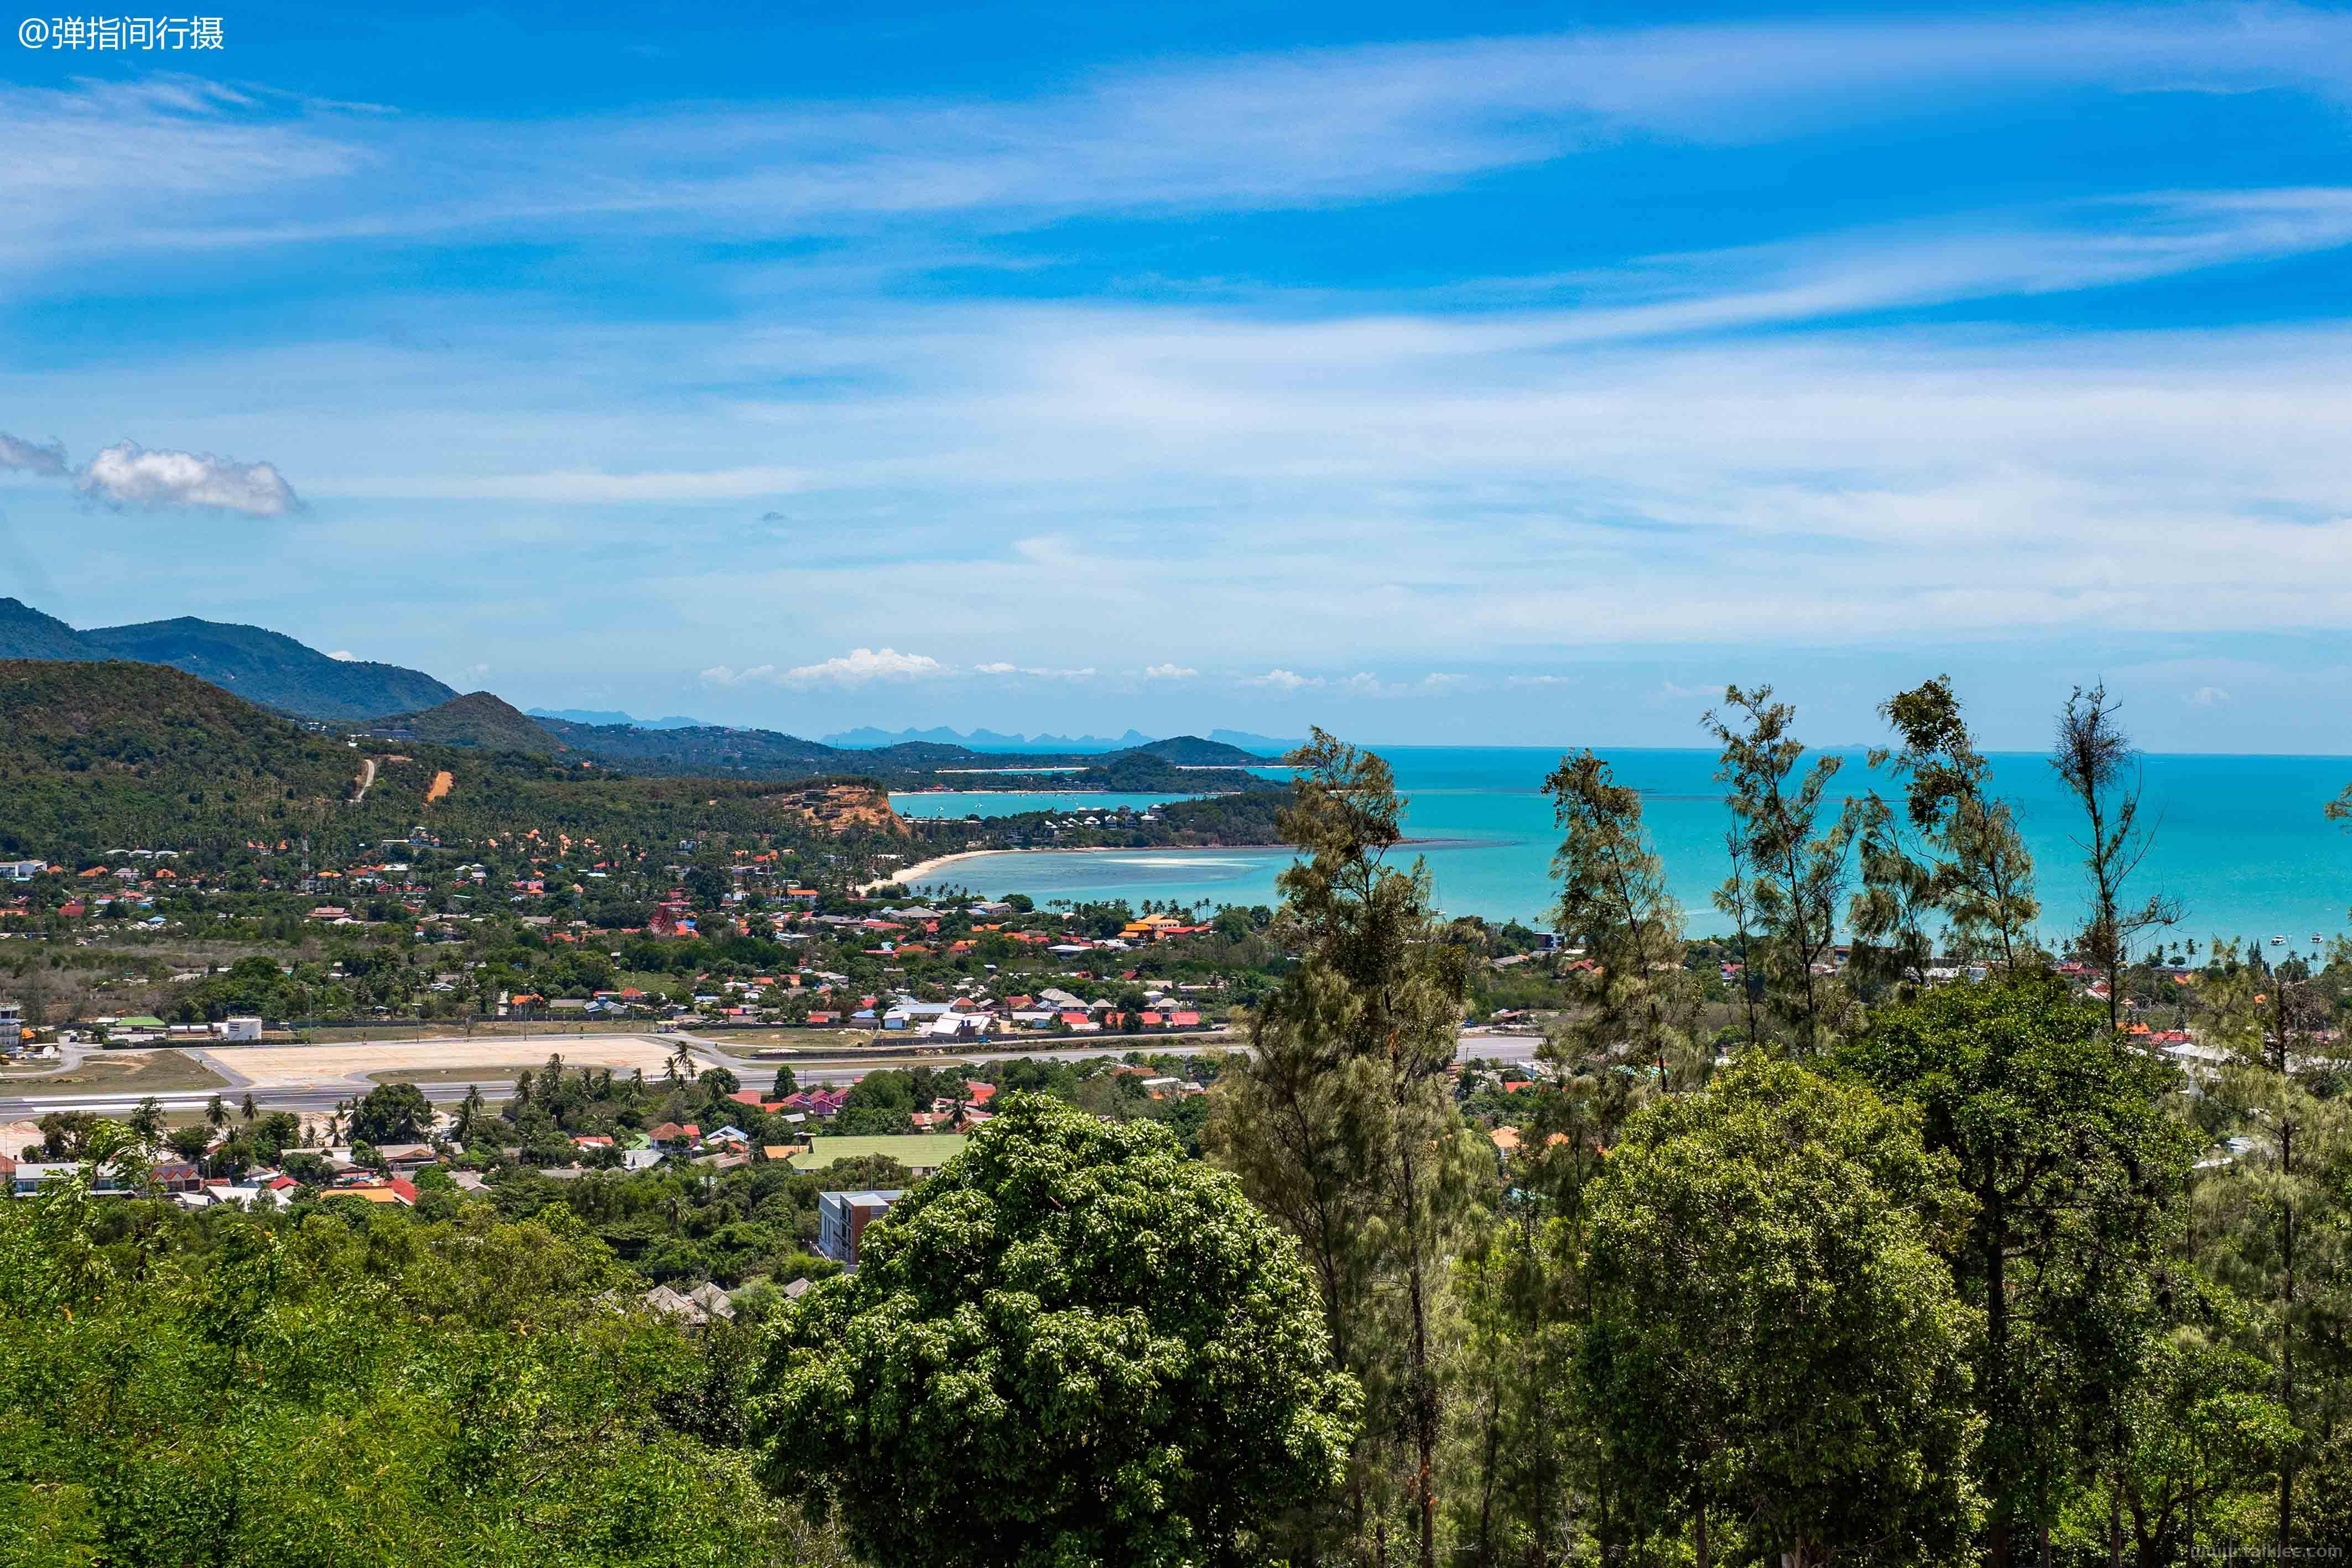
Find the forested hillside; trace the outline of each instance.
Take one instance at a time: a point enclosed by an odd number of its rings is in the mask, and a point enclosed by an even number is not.
[[[370,728],[398,737],[450,745],[549,755],[564,748],[542,726],[488,691],[478,691],[421,711],[382,717],[372,722]]]
[[[152,664],[0,662],[0,852],[71,861],[114,848],[151,846],[219,856],[254,841],[268,844],[310,836],[320,855],[350,854],[421,826],[455,840],[535,830],[616,843],[665,842],[705,832],[752,833],[806,831],[812,785],[620,778],[591,764],[469,747],[380,742],[366,749],[299,727],[194,677]]]

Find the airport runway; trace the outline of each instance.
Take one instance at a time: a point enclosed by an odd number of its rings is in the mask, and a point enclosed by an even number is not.
[[[725,1066],[748,1087],[761,1087],[780,1065],[791,1065],[802,1085],[840,1085],[877,1069],[973,1064],[1023,1059],[1066,1061],[1122,1056],[1150,1043],[1133,1040],[1100,1047],[1066,1046],[1018,1051],[943,1051],[939,1057],[897,1058],[864,1061],[838,1058],[804,1062],[782,1059],[757,1060],[734,1054],[707,1036],[649,1033],[594,1037],[548,1037],[546,1046],[575,1065],[604,1065],[596,1058],[623,1044],[667,1055],[683,1042],[705,1066]],[[363,1095],[377,1083],[369,1074],[400,1070],[403,1049],[485,1045],[451,1039],[335,1048],[340,1054],[383,1051],[381,1064],[300,1082],[288,1082],[268,1060],[299,1047],[181,1048],[231,1082],[220,1091],[177,1091],[152,1095],[166,1111],[202,1108],[216,1092],[234,1104],[249,1090],[263,1111],[324,1112]],[[101,1092],[0,1095],[0,1121],[31,1120],[56,1111],[86,1111],[112,1116],[130,1113],[144,1095]],[[1537,1037],[1465,1032],[1458,1050],[1459,1057],[1525,1063],[1541,1044]],[[503,1065],[501,1071],[471,1080],[420,1083],[428,1102],[455,1104],[476,1087],[494,1101],[509,1095],[520,1068]],[[444,1055],[443,1050],[410,1049],[409,1057]]]

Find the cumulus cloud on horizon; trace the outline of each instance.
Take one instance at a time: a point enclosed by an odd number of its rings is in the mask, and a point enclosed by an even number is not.
[[[784,684],[798,685],[824,684],[858,685],[871,682],[929,678],[947,674],[947,667],[931,656],[915,653],[903,653],[887,647],[877,650],[859,646],[848,653],[814,664],[791,668],[776,678]]]
[[[1155,680],[1170,680],[1191,679],[1198,676],[1199,670],[1170,663],[1149,665],[1144,673],[1146,678]]]

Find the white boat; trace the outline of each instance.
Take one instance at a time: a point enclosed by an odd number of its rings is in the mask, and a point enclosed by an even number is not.
[[[2283,935],[2273,935],[2270,939],[2270,946],[2284,946],[2285,939]]]

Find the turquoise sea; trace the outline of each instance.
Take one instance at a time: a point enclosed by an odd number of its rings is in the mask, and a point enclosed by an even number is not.
[[[2148,756],[2142,760],[2143,819],[2153,826],[2153,843],[2133,887],[2179,898],[2187,914],[2171,938],[2256,937],[2274,955],[2312,949],[2314,937],[2352,935],[2352,839],[2321,813],[2352,777],[2352,758]],[[1409,801],[1406,822],[1431,870],[1440,904],[1450,912],[1540,923],[1552,902],[1548,863],[1558,836],[1541,784],[1559,753],[1531,747],[1382,747]],[[920,887],[1058,899],[1171,900],[1190,905],[1273,904],[1286,851],[1154,851],[1091,852],[1028,852],[957,862]],[[1719,928],[1708,897],[1728,871],[1722,845],[1727,821],[1709,750],[1629,749],[1604,753],[1620,780],[1643,791],[1646,821],[1695,936]],[[2077,817],[2042,756],[2012,753],[1993,758],[1995,788],[2014,804],[2035,859],[2046,939],[2054,940],[2076,920],[2083,904]],[[1028,795],[901,797],[923,814],[1087,809],[1174,797]],[[1828,753],[1843,760],[1836,793],[1895,792],[1857,750]],[[2284,948],[2267,947],[2273,933],[2287,938]]]

